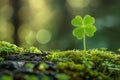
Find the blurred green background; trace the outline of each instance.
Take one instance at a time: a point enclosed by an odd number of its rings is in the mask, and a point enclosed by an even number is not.
[[[39,49],[44,50],[60,50],[79,49],[83,49],[83,45],[82,40],[78,40],[72,35],[72,31],[74,27],[71,24],[71,19],[75,17],[77,15],[81,15],[83,18],[85,14],[89,14],[94,17],[95,17],[96,21],[95,24],[97,28],[97,32],[96,32],[94,37],[90,38],[87,38],[87,47],[88,49],[95,48],[103,48],[101,47],[107,48],[110,50],[116,51],[120,46],[120,0],[0,0],[0,40],[10,41],[8,42],[14,43],[25,48],[32,46],[38,47]]]

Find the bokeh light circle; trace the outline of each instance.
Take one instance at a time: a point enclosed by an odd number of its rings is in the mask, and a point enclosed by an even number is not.
[[[36,37],[37,41],[42,44],[44,44],[48,43],[51,39],[52,36],[50,31],[49,31],[45,29],[42,29],[38,31]]]

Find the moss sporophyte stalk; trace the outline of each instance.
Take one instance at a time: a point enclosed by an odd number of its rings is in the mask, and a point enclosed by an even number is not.
[[[83,18],[83,20],[81,16],[77,16],[71,20],[71,24],[77,28],[73,29],[73,33],[72,31],[73,36],[77,37],[77,39],[83,39],[83,42],[84,50],[86,50],[86,36],[90,37],[94,36],[94,32],[96,32],[96,27],[94,25],[95,21],[94,17],[89,16],[91,15],[87,15]]]

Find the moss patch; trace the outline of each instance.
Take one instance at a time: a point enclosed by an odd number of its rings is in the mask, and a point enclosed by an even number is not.
[[[2,56],[8,54],[6,55],[14,54],[27,53],[32,53],[41,54],[42,52],[38,49],[36,47],[32,47],[25,49],[22,48],[17,46],[14,44],[12,44],[8,42],[4,41],[0,41],[0,55]]]
[[[46,56],[48,60],[52,61],[53,62],[59,62],[61,66],[60,67],[60,68],[65,69],[69,69],[73,72],[74,72],[74,75],[84,77],[85,79],[89,78],[89,79],[92,78],[92,80],[94,79],[101,80],[106,79],[104,78],[111,79],[117,79],[119,78],[120,80],[120,77],[117,76],[120,76],[120,55],[110,51],[102,51],[95,49],[86,51],[82,50],[82,51],[77,50],[61,51],[56,51],[50,52],[52,53]],[[74,71],[72,70],[75,70],[75,73]],[[72,69],[71,67],[72,65]],[[72,64],[69,64],[70,63]],[[87,75],[87,78],[86,77]]]
[[[31,47],[24,50],[25,53],[33,53],[38,54],[42,53],[38,48],[34,47]]]
[[[5,54],[11,54],[22,53],[23,52],[23,48],[21,48],[15,45],[5,41],[0,41],[0,55],[5,55],[3,54],[7,55]]]

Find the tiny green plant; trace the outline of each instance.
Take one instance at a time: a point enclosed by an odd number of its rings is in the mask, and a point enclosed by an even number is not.
[[[91,15],[87,15],[83,18],[83,20],[81,16],[76,16],[76,17],[72,19],[71,24],[76,27],[73,31],[72,34],[73,32],[73,36],[77,37],[77,39],[83,39],[83,42],[84,50],[86,50],[86,36],[90,37],[94,36],[94,32],[96,32],[96,27],[94,25],[95,21],[94,17],[89,16]]]

